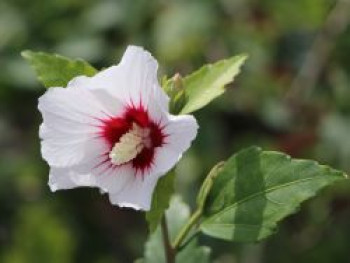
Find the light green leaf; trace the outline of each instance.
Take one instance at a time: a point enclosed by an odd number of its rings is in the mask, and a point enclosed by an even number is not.
[[[213,100],[224,93],[226,85],[233,81],[234,77],[240,72],[240,68],[243,64],[247,58],[247,55],[242,55],[231,57],[231,58],[222,60],[213,64],[209,64],[204,66],[195,72],[187,76],[183,79],[186,92],[187,100],[188,98],[186,105],[182,108],[181,114],[187,114],[195,111],[205,106]]]
[[[209,263],[210,261],[210,255],[211,251],[209,247],[203,246],[199,246],[197,242],[197,240],[190,242],[179,254],[178,254],[176,259],[176,263]]]
[[[38,78],[46,88],[53,87],[65,87],[71,79],[79,75],[92,76],[96,74],[97,70],[84,60],[80,59],[73,60],[56,54],[50,54],[42,52],[24,51],[21,54],[31,65],[34,69],[36,73]]]
[[[168,225],[170,238],[173,241],[180,230],[186,223],[190,217],[190,210],[188,206],[177,196],[173,196],[170,203],[170,208],[166,212],[166,216],[168,221]],[[158,226],[155,232],[151,234],[148,240],[145,245],[144,258],[136,261],[138,263],[164,263],[166,262],[165,258],[164,247],[162,240],[162,235],[160,226]],[[199,246],[195,237],[194,239],[177,254],[176,261],[178,263],[199,263],[197,262],[205,263],[209,263],[210,249],[208,248]]]
[[[175,173],[173,169],[171,172],[164,176],[159,179],[157,185],[153,194],[151,207],[150,211],[146,213],[146,219],[149,225],[150,233],[154,232],[162,217],[164,212],[169,206],[170,198],[174,191],[174,183]]]
[[[205,205],[204,220],[199,227],[205,234],[222,239],[234,241],[251,242],[260,240],[272,234],[275,230],[278,222],[288,215],[296,212],[302,202],[314,196],[322,188],[332,183],[347,178],[344,173],[319,164],[315,161],[292,159],[288,156],[279,152],[263,151],[259,148],[253,147],[235,154],[228,160],[216,178]]]

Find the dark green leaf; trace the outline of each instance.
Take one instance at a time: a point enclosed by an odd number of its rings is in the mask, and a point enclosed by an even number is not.
[[[166,212],[166,216],[168,221],[168,225],[170,238],[173,241],[180,230],[186,223],[190,217],[190,210],[188,206],[178,196],[174,196],[171,200],[170,207]],[[137,260],[137,263],[164,263],[166,262],[165,258],[164,247],[162,240],[162,235],[160,226],[158,226],[155,232],[151,234],[148,240],[145,245],[144,258]],[[210,248],[198,246],[197,239],[193,238],[192,241],[177,254],[176,261],[178,263],[209,263]]]
[[[24,51],[21,54],[31,65],[34,69],[36,73],[38,78],[46,88],[53,87],[65,87],[71,79],[79,75],[92,76],[97,73],[97,70],[89,64],[83,60],[79,59],[75,60],[64,57],[60,55],[54,54],[50,54],[42,52]]]
[[[248,242],[258,241],[272,234],[276,227],[278,222],[288,215],[296,212],[302,202],[314,196],[322,188],[336,181],[346,178],[344,173],[319,164],[315,161],[292,159],[288,156],[279,152],[263,151],[255,146],[236,154],[227,161],[215,180],[205,205],[204,220],[200,227],[205,234],[226,240]]]
[[[245,55],[239,55],[230,58],[219,61],[214,64],[209,64],[204,66],[195,72],[187,76],[183,79],[184,85],[186,91],[187,101],[186,105],[181,109],[181,114],[187,114],[195,111],[205,106],[213,100],[224,93],[226,85],[233,81],[234,77],[240,72],[240,68],[248,57]]]
[[[153,193],[152,202],[150,211],[146,213],[146,219],[149,225],[150,233],[154,232],[162,217],[165,211],[169,206],[170,198],[174,191],[174,183],[175,173],[176,172],[172,171],[159,179],[155,190]]]

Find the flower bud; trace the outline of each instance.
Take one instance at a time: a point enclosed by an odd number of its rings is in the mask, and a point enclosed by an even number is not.
[[[170,113],[175,114],[179,114],[187,102],[187,96],[182,77],[178,72],[174,76],[165,83],[164,88],[165,91],[168,95],[170,97],[169,108]]]

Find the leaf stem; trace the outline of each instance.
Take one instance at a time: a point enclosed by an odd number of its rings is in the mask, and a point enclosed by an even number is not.
[[[197,208],[197,210],[193,213],[191,217],[185,226],[181,229],[179,234],[177,236],[172,246],[175,251],[177,251],[188,234],[189,232],[198,221],[200,218],[202,214],[202,210],[201,208]]]
[[[194,236],[198,234],[198,231],[188,239],[184,245],[181,245],[189,232],[193,227],[199,220],[202,215],[205,202],[208,194],[212,186],[215,179],[222,168],[225,162],[220,162],[213,167],[204,181],[201,187],[197,197],[197,207],[195,211],[192,215],[187,223],[180,231],[174,242],[172,247],[176,252],[180,250],[189,243]]]
[[[168,227],[167,226],[167,222],[165,214],[164,214],[161,221],[161,225],[163,241],[165,252],[166,262],[169,263],[175,263],[175,259],[176,251],[171,245],[169,237]]]

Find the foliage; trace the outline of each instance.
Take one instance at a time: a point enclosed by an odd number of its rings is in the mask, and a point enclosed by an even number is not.
[[[41,52],[23,51],[22,55],[32,66],[35,70],[38,78],[46,88],[53,87],[63,87],[67,86],[68,82],[77,76],[83,75],[88,76],[93,76],[97,71],[90,65],[86,62],[82,60],[74,60],[66,58],[60,55],[52,55],[47,53]]]
[[[150,232],[154,232],[160,222],[164,212],[169,206],[170,199],[174,191],[174,184],[175,174],[173,170],[166,175],[160,178],[154,191],[152,198],[151,210],[146,213],[146,220],[148,221]]]
[[[187,102],[181,110],[181,114],[187,114],[195,111],[207,105],[211,101],[217,97],[223,94],[225,90],[224,88],[228,83],[232,82],[233,78],[240,72],[240,68],[248,56],[244,55],[240,55],[228,59],[222,60],[212,65],[206,65],[201,68],[193,73],[189,75],[184,78],[184,84],[186,91],[188,97]]]
[[[167,210],[165,214],[168,221],[170,240],[174,240],[175,237],[181,229],[186,223],[189,219],[190,215],[190,210],[188,206],[182,201],[180,197],[174,196],[171,201],[169,209]],[[145,250],[144,259],[136,262],[138,263],[150,263],[154,262],[165,263],[165,255],[163,246],[162,235],[160,226],[158,226],[157,230],[151,235],[145,245]],[[198,242],[195,237],[182,251],[177,254],[176,262],[192,263],[201,262],[208,263],[209,261],[210,249],[207,247],[202,247],[198,246]]]
[[[232,156],[218,173],[211,191],[209,195],[205,207],[205,218],[200,227],[203,232],[211,236],[233,241],[255,242],[267,237],[273,233],[279,221],[299,208],[300,203],[315,195],[317,191],[334,182],[346,178],[345,173],[320,165],[313,161],[291,159],[290,157],[282,153],[265,151],[254,147],[242,151]]]

